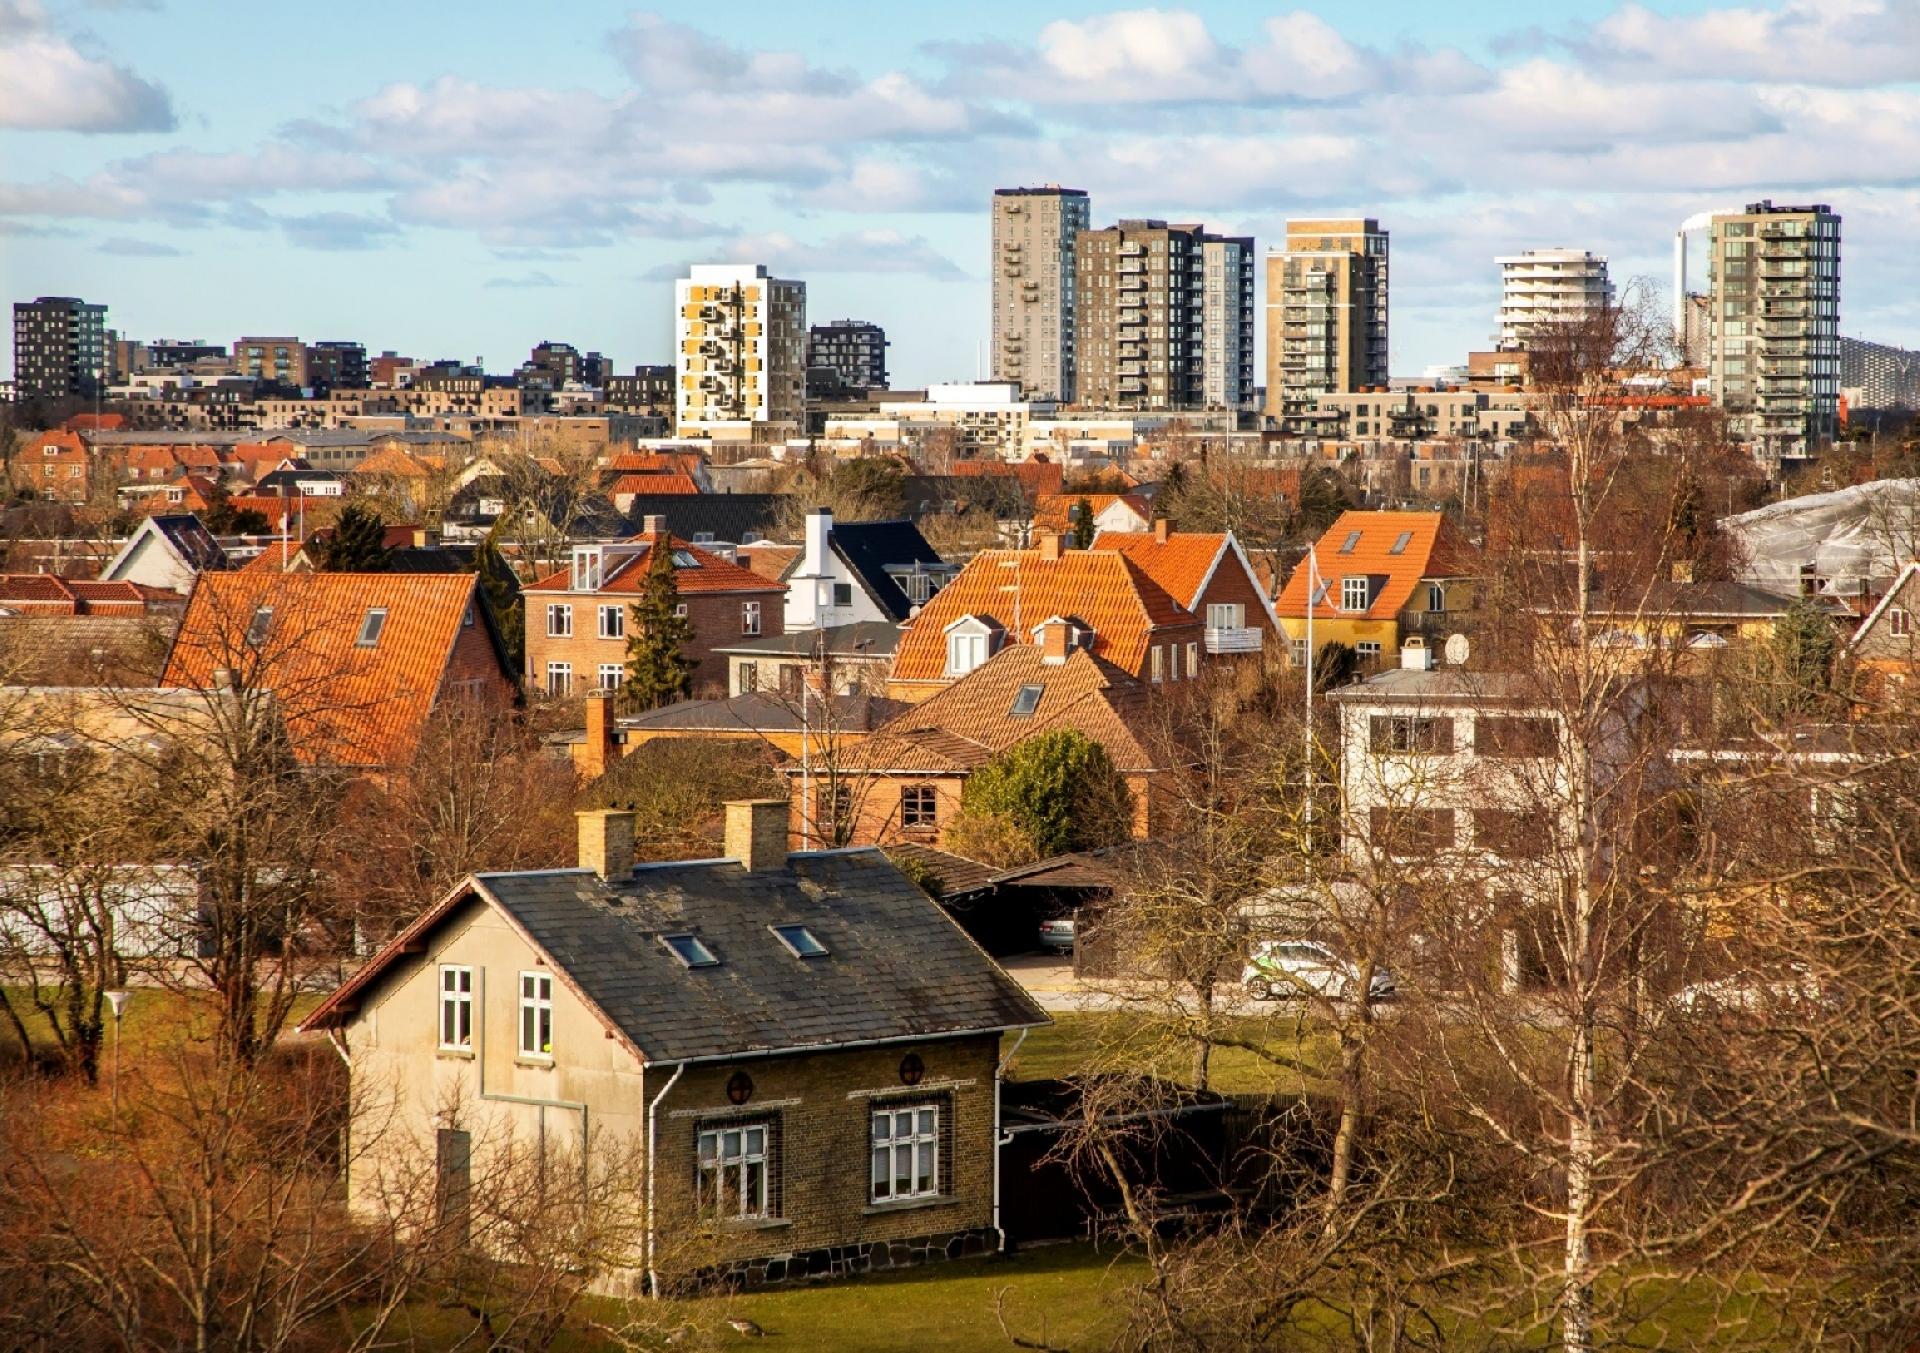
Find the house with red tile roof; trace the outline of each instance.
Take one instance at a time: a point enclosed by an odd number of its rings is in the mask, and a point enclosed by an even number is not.
[[[1148,532],[1099,532],[1090,549],[1119,551],[1137,564],[1150,578],[1206,626],[1202,649],[1210,656],[1281,652],[1286,636],[1250,560],[1232,532],[1210,533],[1173,532],[1164,517]]]
[[[570,564],[525,587],[527,685],[556,699],[600,689],[615,690],[624,682],[630,608],[642,592],[653,548],[672,550],[681,608],[694,633],[684,653],[693,661],[694,694],[726,695],[728,661],[715,651],[746,637],[782,634],[785,586],[680,538],[668,536],[658,518],[649,517],[645,532],[625,542],[573,546]]]
[[[626,451],[615,453],[602,462],[601,479],[603,488],[608,488],[625,475],[675,475],[686,476],[694,481],[699,492],[714,491],[706,458],[698,452],[653,452]]]
[[[47,574],[0,574],[0,614],[23,616],[65,616],[86,615],[140,617],[170,604],[177,606],[181,600],[176,594],[130,582],[69,579]]]
[[[1151,529],[1152,508],[1148,498],[1138,494],[1090,493],[1054,493],[1037,495],[1033,509],[1032,528],[1034,532],[1052,531],[1071,535],[1076,529],[1083,502],[1092,512],[1095,531],[1140,532]]]
[[[889,681],[889,695],[911,701],[923,700],[972,671],[1006,646],[1037,643],[1040,623],[1053,615],[1073,620],[1092,654],[1152,686],[1197,677],[1204,661],[1202,622],[1121,550],[1066,551],[1057,535],[1048,535],[1032,550],[987,550],[973,557],[957,576],[930,599],[904,627]]]
[[[333,573],[241,573],[201,573],[192,592],[158,684],[206,692],[230,685],[240,691],[271,692],[285,720],[294,756],[304,764],[362,769],[396,768],[406,765],[434,708],[450,698],[511,701],[516,689],[503,645],[472,574]]]
[[[1364,665],[1395,666],[1405,637],[1415,634],[1436,645],[1473,607],[1475,583],[1481,572],[1480,553],[1441,512],[1351,511],[1342,514],[1312,548],[1312,562],[1297,566],[1274,605],[1296,663],[1305,661],[1310,573],[1313,577],[1314,648],[1337,642],[1351,647]]]
[[[1012,478],[1019,482],[1024,492],[1033,496],[1059,494],[1063,488],[1064,468],[1061,464],[1041,459],[1031,459],[1021,462],[1009,462],[995,458],[977,458],[953,462],[950,473],[962,477],[975,476]]]
[[[32,434],[23,438],[12,459],[11,480],[16,489],[30,492],[34,497],[54,502],[85,503],[90,497],[92,480],[90,459],[85,442],[78,434],[68,431],[49,431]]]
[[[638,497],[652,495],[672,495],[677,496],[696,495],[702,492],[694,478],[682,473],[629,473],[618,476],[605,491],[617,510],[629,514],[633,501]]]
[[[1086,631],[1066,617],[1050,616],[1037,629],[1037,643],[1011,645],[860,741],[839,750],[823,771],[820,756],[805,774],[810,794],[802,792],[803,771],[792,766],[791,826],[797,840],[817,844],[892,844],[907,842],[939,847],[958,813],[965,781],[983,764],[1014,745],[1044,733],[1073,729],[1103,746],[1129,784],[1135,803],[1133,834],[1144,838],[1152,828],[1153,782],[1164,770],[1152,726],[1153,687],[1090,651]],[[837,823],[851,823],[851,834],[835,831]]]

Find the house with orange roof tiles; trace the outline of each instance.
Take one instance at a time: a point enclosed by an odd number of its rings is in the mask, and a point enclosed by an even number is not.
[[[304,765],[373,770],[405,767],[434,708],[453,698],[510,702],[517,693],[506,651],[473,574],[329,573],[240,573],[201,573],[193,588],[159,682],[165,688],[271,693],[285,722],[293,754]]]
[[[959,810],[964,783],[980,766],[1017,743],[1056,730],[1076,730],[1102,745],[1126,780],[1134,798],[1133,836],[1149,836],[1154,823],[1154,784],[1165,769],[1151,727],[1152,686],[1091,651],[1092,635],[1075,621],[1054,614],[1037,626],[1037,642],[1008,646],[965,675],[830,758],[816,756],[809,768],[789,767],[791,828],[797,841],[815,845],[942,844]]]
[[[1050,493],[1035,496],[1031,528],[1036,533],[1051,531],[1070,534],[1076,530],[1083,502],[1092,511],[1095,531],[1142,532],[1151,529],[1152,508],[1147,498],[1139,494],[1091,493]]]
[[[1405,639],[1416,634],[1435,645],[1472,610],[1481,564],[1479,552],[1441,512],[1351,511],[1343,513],[1313,546],[1312,559],[1297,566],[1274,605],[1294,662],[1306,660],[1306,628],[1312,575],[1314,646],[1340,643],[1352,648],[1364,667],[1393,667]]]
[[[1173,532],[1165,518],[1160,518],[1149,532],[1099,532],[1090,549],[1118,551],[1128,557],[1182,606],[1205,623],[1202,651],[1209,656],[1243,655],[1282,651],[1285,635],[1251,561],[1232,532],[1210,533]]]
[[[644,532],[627,541],[573,546],[570,564],[526,586],[526,678],[528,686],[557,699],[597,690],[617,690],[624,681],[630,608],[642,592],[653,548],[671,549],[683,616],[690,622],[694,637],[683,653],[693,662],[694,694],[726,695],[728,660],[715,651],[746,637],[782,634],[785,585],[667,533],[660,517],[647,517]]]
[[[605,491],[618,512],[628,513],[635,498],[650,495],[698,495],[701,491],[696,481],[685,473],[629,473],[618,476]]]
[[[78,434],[67,431],[47,431],[24,437],[11,462],[11,480],[16,489],[43,500],[70,503],[84,503],[90,498],[92,480],[90,459],[85,442]]]
[[[705,456],[695,451],[661,452],[623,451],[614,453],[603,461],[601,472],[602,487],[608,488],[621,477],[628,475],[683,475],[693,480],[699,492],[713,492],[709,468]]]
[[[1152,686],[1198,677],[1204,662],[1202,623],[1122,551],[1066,551],[1058,535],[1047,535],[1031,550],[988,550],[977,555],[905,625],[897,650],[887,692],[895,698],[918,702],[960,679],[1007,646],[1038,643],[1040,623],[1053,615],[1071,619],[1086,636],[1085,646],[1096,656]]]

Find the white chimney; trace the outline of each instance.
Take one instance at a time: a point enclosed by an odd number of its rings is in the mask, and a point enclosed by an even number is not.
[[[805,553],[801,572],[803,576],[822,576],[827,571],[828,543],[833,523],[833,515],[830,508],[818,507],[807,515],[805,523]]]

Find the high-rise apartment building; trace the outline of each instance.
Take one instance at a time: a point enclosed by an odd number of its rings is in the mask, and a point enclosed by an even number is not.
[[[14,354],[16,398],[94,397],[105,383],[110,369],[105,304],[88,304],[76,297],[45,296],[14,304]]]
[[[1252,237],[1204,236],[1202,240],[1204,286],[1202,304],[1204,338],[1203,391],[1205,404],[1210,407],[1239,408],[1253,401],[1255,385],[1254,358],[1254,272],[1255,244]]]
[[[1209,235],[1199,224],[1174,224],[1152,219],[1128,219],[1105,229],[1082,231],[1076,244],[1076,402],[1082,406],[1126,410],[1182,410],[1242,402],[1252,386],[1252,239]]]
[[[1856,410],[1920,410],[1920,352],[1857,339],[1842,338],[1839,345],[1841,389],[1854,392],[1848,396]]]
[[[1075,244],[1078,234],[1090,227],[1090,199],[1084,191],[1052,185],[996,190],[993,197],[991,278],[992,378],[1017,382],[1027,399],[1068,401],[1076,398],[1077,313]]]
[[[307,384],[306,347],[297,337],[242,337],[233,344],[233,366],[235,374],[295,387],[303,387]]]
[[[306,380],[315,390],[352,389],[366,389],[369,382],[367,351],[362,343],[344,340],[319,341],[306,348]]]
[[[806,326],[804,282],[772,278],[764,265],[692,265],[689,277],[677,281],[675,330],[676,420],[681,435],[748,435],[755,423],[800,423],[803,416]]]
[[[1502,292],[1497,341],[1501,348],[1525,348],[1536,332],[1544,326],[1576,324],[1605,311],[1615,297],[1605,257],[1581,250],[1541,249],[1495,259],[1501,270]]]
[[[1285,245],[1267,256],[1267,413],[1283,421],[1309,410],[1313,396],[1388,384],[1389,235],[1371,218],[1289,220]]]
[[[814,325],[809,330],[807,368],[831,370],[842,388],[851,390],[888,388],[889,376],[886,363],[887,338],[883,326],[865,321],[845,319],[828,324]]]
[[[1838,433],[1839,363],[1840,217],[1826,205],[1778,206],[1765,199],[1740,211],[1712,215],[1708,228],[1711,313],[1710,375],[1715,402],[1727,412],[1730,433],[1751,444],[1756,456],[1768,465],[1810,455]]]

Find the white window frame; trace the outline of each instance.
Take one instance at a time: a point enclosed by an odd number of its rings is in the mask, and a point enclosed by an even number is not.
[[[546,664],[546,692],[549,697],[563,697],[571,694],[571,683],[572,671],[571,664],[566,662],[551,661]],[[556,677],[559,684],[556,690]]]
[[[1370,601],[1370,589],[1367,577],[1363,575],[1344,575],[1341,580],[1341,595],[1340,610],[1348,612],[1365,612]]]
[[[598,606],[598,637],[602,639],[624,639],[625,607],[620,605],[603,605]]]
[[[624,681],[625,670],[623,664],[613,663],[599,664],[597,674],[598,680],[597,689],[604,691],[618,691]]]
[[[988,654],[988,635],[978,631],[960,631],[947,635],[947,675],[953,676],[964,675],[976,669],[986,661]]]
[[[684,619],[688,618],[689,612],[688,603],[684,602],[678,602],[674,608],[674,614],[677,618]]]
[[[1162,645],[1153,645],[1150,649],[1150,680],[1155,683],[1161,683],[1164,678],[1164,659]]]
[[[940,1197],[940,1171],[939,1148],[941,1106],[935,1102],[892,1104],[873,1108],[870,1121],[870,1203],[878,1204]],[[907,1152],[908,1175],[905,1190],[899,1188],[901,1151]],[[926,1170],[921,1169],[923,1147]]]
[[[696,1137],[697,1197],[701,1216],[722,1221],[764,1220],[771,1217],[770,1163],[773,1134],[770,1123],[758,1120],[750,1122],[723,1123],[700,1127]],[[729,1196],[735,1201],[731,1210],[726,1207]],[[758,1166],[757,1183],[751,1171]]]
[[[544,971],[524,970],[518,974],[518,1016],[517,1025],[518,1055],[521,1059],[551,1061],[553,1057],[553,973]]]
[[[1188,679],[1197,678],[1200,661],[1200,644],[1196,641],[1190,641],[1187,645],[1187,661]]]
[[[1177,682],[1182,679],[1181,656],[1181,645],[1171,643],[1168,647],[1169,655],[1169,680]]]
[[[1245,627],[1245,606],[1240,603],[1208,603],[1207,608],[1207,628],[1212,630],[1231,629],[1240,629]]]
[[[1445,588],[1440,583],[1428,583],[1427,588],[1427,611],[1444,613],[1446,609],[1446,599]]]
[[[1905,638],[1911,636],[1911,614],[1905,607],[1895,606],[1888,610],[1888,632],[1890,637]]]
[[[546,608],[547,622],[546,631],[547,637],[560,638],[568,638],[572,636],[572,605],[564,603],[549,603]]]
[[[1355,645],[1355,656],[1363,660],[1380,658],[1382,651],[1381,644],[1377,641],[1358,641]]]
[[[469,1052],[473,1049],[473,1025],[475,970],[471,965],[439,965],[439,1010],[438,1045],[441,1050]]]
[[[761,603],[757,601],[742,602],[741,623],[741,634],[748,636],[759,636],[762,631]]]

